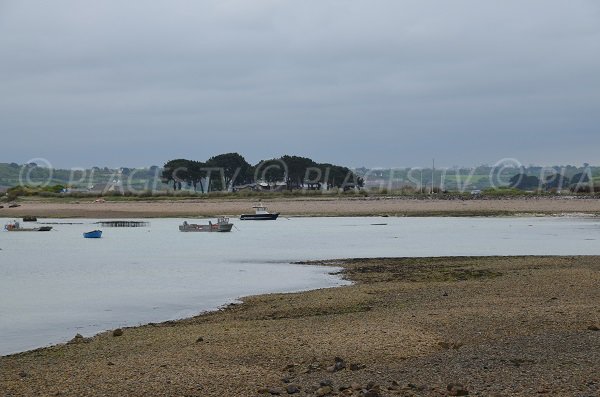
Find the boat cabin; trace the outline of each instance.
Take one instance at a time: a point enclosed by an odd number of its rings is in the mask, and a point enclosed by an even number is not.
[[[266,207],[262,205],[257,205],[252,207],[255,209],[255,214],[269,214]]]

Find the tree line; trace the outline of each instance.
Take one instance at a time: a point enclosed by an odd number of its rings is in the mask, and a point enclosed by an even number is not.
[[[528,175],[524,173],[520,173],[515,175],[510,179],[509,184],[510,187],[523,190],[535,190],[539,189],[550,190],[559,190],[568,189],[574,192],[578,192],[582,193],[591,191],[590,183],[591,181],[589,173],[584,172],[580,172],[569,178],[563,173],[558,173],[547,175],[541,178],[533,175]]]
[[[176,190],[180,190],[185,186],[192,188],[203,193],[213,191],[234,191],[241,187],[246,187],[254,189],[279,189],[284,188],[288,190],[299,189],[326,189],[337,188],[345,190],[363,187],[364,180],[347,167],[326,163],[319,163],[305,157],[285,155],[280,157],[261,161],[254,165],[249,164],[240,153],[226,153],[213,156],[204,162],[195,160],[181,159],[176,159],[168,161],[164,164],[161,176],[162,181]]]

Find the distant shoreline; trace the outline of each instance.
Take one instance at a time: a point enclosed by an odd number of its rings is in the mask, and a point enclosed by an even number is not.
[[[571,214],[600,215],[600,200],[595,198],[532,197],[528,198],[493,198],[461,200],[457,199],[420,199],[400,197],[296,197],[263,200],[270,212],[280,212],[282,217],[306,216],[312,217],[353,216],[502,216],[529,215],[567,215]],[[141,200],[125,201],[121,200],[98,202],[89,199],[71,200],[59,200],[35,198],[19,200],[20,207],[8,209],[6,202],[0,212],[0,217],[9,218],[19,218],[25,216],[35,216],[45,218],[152,218],[175,217],[187,218],[212,217],[223,215],[236,217],[243,213],[251,212],[256,199],[217,198],[213,199]]]

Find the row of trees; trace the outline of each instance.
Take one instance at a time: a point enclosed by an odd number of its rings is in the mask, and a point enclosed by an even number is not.
[[[249,164],[244,157],[237,153],[226,153],[211,157],[205,162],[183,159],[176,159],[165,162],[162,173],[162,181],[167,184],[172,184],[174,190],[180,190],[184,186],[192,187],[196,192],[199,188],[202,193],[221,190],[234,191],[240,186],[249,186],[253,188],[258,188],[260,182],[265,187],[271,189],[283,186],[289,190],[298,189],[316,189],[337,187],[346,190],[363,186],[364,181],[349,168],[326,163],[318,163],[309,158],[296,156],[285,155],[279,158],[264,160],[254,165]]]
[[[547,175],[541,179],[536,176],[520,173],[513,176],[509,181],[510,187],[523,190],[536,190],[538,189],[553,190],[571,189],[573,191],[580,191],[590,184],[590,177],[588,173],[578,173],[569,178],[562,174],[556,173],[558,174]]]

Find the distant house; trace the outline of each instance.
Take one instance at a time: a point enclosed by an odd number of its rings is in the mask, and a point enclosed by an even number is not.
[[[234,191],[250,190],[255,191],[267,190],[274,191],[284,190],[287,186],[285,182],[278,182],[274,184],[270,184],[266,182],[260,182],[256,183],[252,183],[241,185],[235,185]]]
[[[113,182],[105,183],[99,183],[92,186],[89,190],[90,193],[103,194],[112,193],[114,192],[123,193],[122,185],[121,185],[120,181],[111,181]]]

